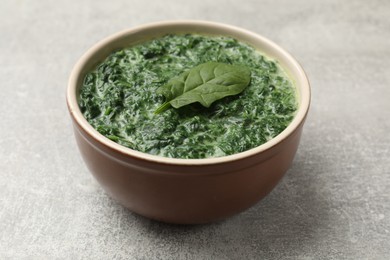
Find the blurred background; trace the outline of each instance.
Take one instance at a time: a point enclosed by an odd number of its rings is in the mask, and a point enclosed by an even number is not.
[[[233,1],[125,0],[99,1],[1,0],[0,5],[0,237],[0,259],[292,259],[387,259],[390,254],[390,29],[390,2],[385,0],[265,1],[251,0]],[[304,131],[301,144],[293,165],[277,188],[265,199],[245,212],[217,223],[195,226],[176,226],[155,222],[136,215],[118,205],[106,195],[89,173],[80,156],[75,143],[65,101],[65,93],[68,77],[73,66],[81,55],[96,42],[113,33],[149,22],[175,19],[197,19],[221,22],[245,28],[260,34],[276,42],[295,56],[305,69],[312,84],[312,106]]]

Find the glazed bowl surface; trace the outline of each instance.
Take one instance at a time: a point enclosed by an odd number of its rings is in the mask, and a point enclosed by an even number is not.
[[[236,27],[218,23],[203,21],[168,21],[144,25],[120,32],[104,39],[88,50],[79,60],[72,71],[67,88],[67,104],[73,123],[76,140],[81,154],[88,168],[107,193],[122,205],[143,216],[168,223],[189,224],[205,223],[222,219],[245,210],[260,200],[272,190],[289,168],[294,158],[310,103],[310,87],[307,77],[298,62],[289,54],[273,42],[255,33]],[[78,105],[78,97],[85,75],[114,51],[169,34],[191,33],[229,36],[253,46],[261,52],[278,61],[280,66],[285,70],[296,86],[299,106],[294,119],[284,131],[266,143],[244,152],[223,157],[200,159],[181,159],[161,157],[143,153],[122,146],[108,139],[95,130],[84,118]]]

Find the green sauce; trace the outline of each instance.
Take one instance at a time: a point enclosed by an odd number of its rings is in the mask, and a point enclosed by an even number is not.
[[[283,131],[292,120],[297,109],[296,90],[291,81],[286,75],[277,62],[267,58],[252,47],[229,37],[215,37],[190,34],[184,35],[169,35],[114,52],[93,70],[87,74],[80,92],[79,105],[84,117],[100,133],[115,142],[135,150],[155,155],[176,158],[204,158],[217,157],[239,153],[258,146],[273,138]],[[196,103],[177,109],[171,108],[158,115],[153,113],[164,101],[164,97],[156,93],[157,89],[182,72],[209,61],[247,66],[251,71],[251,80],[249,86],[239,95],[226,97],[215,102],[208,108]]]

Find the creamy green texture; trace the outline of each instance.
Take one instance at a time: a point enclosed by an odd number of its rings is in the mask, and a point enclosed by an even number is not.
[[[217,157],[239,153],[263,144],[283,131],[293,119],[297,108],[296,91],[292,83],[275,61],[267,58],[250,46],[228,37],[215,37],[190,34],[184,35],[169,35],[114,52],[93,70],[87,74],[80,92],[79,105],[84,116],[95,129],[111,140],[129,148],[150,154],[176,158],[202,158]],[[163,95],[157,94],[156,90],[177,75],[200,64],[212,61],[245,66],[251,70],[251,80],[249,86],[239,95],[226,97],[213,103],[208,109],[198,103],[194,103],[178,109],[170,108],[158,115],[153,112],[166,101]]]

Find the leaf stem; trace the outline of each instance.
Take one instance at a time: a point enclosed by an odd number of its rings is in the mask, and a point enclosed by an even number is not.
[[[171,105],[170,106],[170,102],[166,102],[164,103],[159,107],[155,110],[154,114],[159,114],[163,112],[168,109]]]

